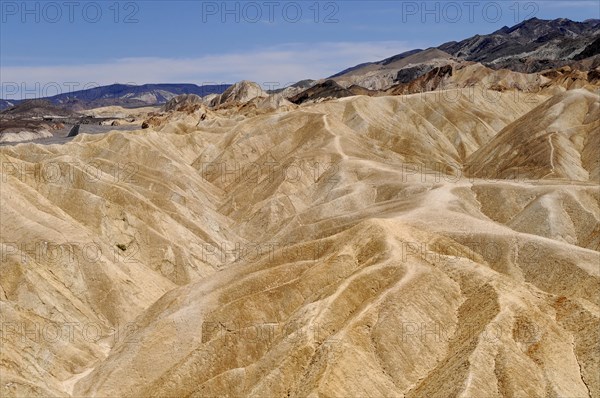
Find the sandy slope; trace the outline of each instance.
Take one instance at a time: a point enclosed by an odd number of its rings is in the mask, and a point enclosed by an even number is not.
[[[470,159],[469,171],[476,176],[499,178],[519,176],[521,178],[560,178],[583,181],[600,181],[600,162],[597,149],[600,145],[600,104],[597,93],[593,93],[583,89],[564,92],[554,96],[526,115],[505,128],[491,141],[477,151]]]
[[[0,391],[7,396],[254,396],[543,397],[599,397],[600,215],[597,175],[597,95],[581,89],[555,95],[461,89],[399,97],[352,97],[306,106],[259,112],[250,107],[173,114],[149,130],[80,137],[62,146],[19,145],[0,149],[3,174],[1,190],[3,259],[0,291],[3,331]],[[21,337],[15,324],[39,325],[75,323],[73,337],[53,340],[42,332]],[[73,247],[73,255],[31,251],[32,241]],[[515,164],[531,170],[523,180],[508,173],[479,174],[493,166],[505,171]],[[66,168],[59,179],[48,174],[52,164]],[[32,172],[38,164],[47,174]],[[89,244],[100,254],[90,256]]]

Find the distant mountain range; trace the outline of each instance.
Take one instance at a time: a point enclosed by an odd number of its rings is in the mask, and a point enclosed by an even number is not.
[[[398,85],[407,84],[430,73],[436,74],[448,66],[462,66],[472,63],[479,63],[491,69],[508,69],[515,72],[534,73],[557,68],[587,59],[586,66],[590,70],[600,66],[600,20],[594,19],[578,22],[567,19],[544,20],[532,18],[510,28],[506,26],[490,34],[479,35],[457,42],[449,42],[434,48],[411,50],[379,61],[363,63],[346,69],[330,77],[334,82],[304,80],[286,89],[276,90],[270,93],[289,93],[286,97],[297,103],[316,97],[335,97],[368,93],[369,90],[386,91]],[[132,107],[160,105],[181,94],[195,94],[201,97],[225,92],[231,85],[160,84],[132,85],[115,84],[53,96],[44,99],[73,111],[113,105]],[[13,106],[23,101],[0,100],[0,111]],[[311,92],[300,95],[305,89]]]
[[[578,22],[567,19],[544,20],[532,18],[510,28],[506,26],[490,34],[479,35],[457,42],[448,42],[435,48],[411,50],[376,62],[365,63],[349,68],[330,77],[343,86],[358,85],[370,89],[386,89],[397,83],[407,83],[438,67],[457,62],[477,62],[493,69],[507,69],[518,72],[532,73],[560,67],[573,62],[598,55],[600,51],[600,20],[594,19]]]
[[[478,35],[459,42],[449,42],[437,48],[463,60],[478,62],[495,69],[504,68],[521,72],[538,72],[545,69],[559,67],[570,61],[580,59],[579,55],[586,52],[588,57],[598,54],[598,40],[600,36],[600,19],[591,19],[581,22],[576,22],[564,18],[552,20],[544,20],[532,18],[510,28],[506,26],[499,30],[488,35]]]
[[[42,98],[53,104],[62,106],[75,111],[99,107],[116,105],[126,107],[137,107],[163,104],[174,97],[183,94],[195,94],[201,96],[212,94],[221,94],[231,86],[227,84],[198,86],[194,84],[155,84],[135,85],[114,84],[106,86],[102,86],[89,89],[60,94],[50,97]],[[12,107],[22,102],[22,100],[0,100],[0,110]]]

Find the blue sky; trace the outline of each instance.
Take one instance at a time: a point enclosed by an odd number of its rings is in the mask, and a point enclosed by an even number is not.
[[[581,20],[600,17],[600,1],[375,1],[168,1],[14,1],[2,0],[0,34],[1,96],[34,96],[33,92],[50,95],[73,89],[115,83],[227,83],[245,79],[254,80],[263,85],[281,86],[306,78],[322,78],[359,63],[382,59],[410,49],[436,46],[448,41],[466,38],[478,33],[489,33],[505,25],[512,26],[531,16],[543,19],[566,18]]]

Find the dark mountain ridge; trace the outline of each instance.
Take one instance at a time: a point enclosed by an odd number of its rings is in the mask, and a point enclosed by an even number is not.
[[[437,48],[463,60],[478,62],[495,69],[508,69],[521,72],[538,72],[544,69],[561,66],[571,61],[597,39],[600,34],[600,20],[592,19],[581,22],[572,21],[564,18],[552,20],[544,20],[533,18],[522,22],[510,28],[504,27],[488,35],[477,35],[459,42],[448,42]],[[588,56],[596,55],[592,51]]]
[[[479,62],[493,69],[507,69],[520,72],[534,73],[548,69],[560,67],[575,61],[594,56],[600,53],[600,19],[590,19],[580,22],[562,18],[551,20],[544,20],[536,18],[531,18],[512,27],[505,26],[489,34],[478,35],[459,41],[453,41],[442,44],[436,48],[459,60]],[[344,70],[330,77],[335,78],[371,70],[376,66],[386,65],[431,49],[425,50],[415,49],[379,61],[364,63]],[[432,68],[422,68],[426,71]]]
[[[221,94],[231,85],[227,84],[207,85],[200,86],[193,84],[150,84],[138,85],[114,84],[60,94],[54,96],[43,98],[52,104],[64,106],[75,111],[103,106],[109,106],[114,105],[126,107],[138,107],[164,104],[173,97],[184,94],[193,94],[201,96],[212,94]],[[27,100],[0,100],[0,110],[16,105]]]

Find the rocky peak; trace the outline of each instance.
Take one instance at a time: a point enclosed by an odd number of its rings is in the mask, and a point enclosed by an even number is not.
[[[268,95],[257,83],[245,80],[234,84],[211,102],[211,106],[218,106],[228,104],[243,104],[255,98],[263,97],[267,97]]]

